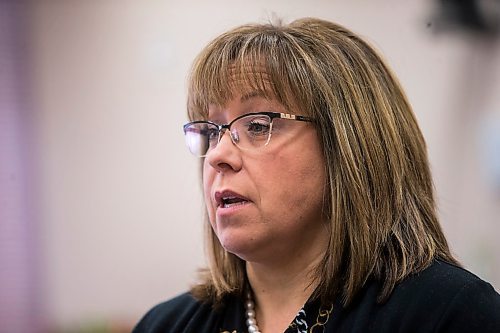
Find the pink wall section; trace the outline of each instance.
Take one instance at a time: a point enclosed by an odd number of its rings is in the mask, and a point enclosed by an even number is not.
[[[39,252],[37,231],[39,227],[34,218],[32,164],[33,160],[32,131],[32,117],[28,101],[27,66],[26,5],[21,1],[0,1],[0,8],[0,332],[37,332],[41,329],[39,280],[37,278],[37,261]]]

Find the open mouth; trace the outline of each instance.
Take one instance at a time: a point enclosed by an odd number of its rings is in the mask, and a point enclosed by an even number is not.
[[[220,207],[225,208],[233,207],[235,206],[242,205],[248,202],[249,201],[239,197],[223,197],[221,201]]]
[[[246,198],[238,193],[226,190],[227,191],[217,192],[215,194],[215,200],[217,204],[218,207],[223,208],[229,208],[238,206],[243,205],[249,202],[249,199]]]

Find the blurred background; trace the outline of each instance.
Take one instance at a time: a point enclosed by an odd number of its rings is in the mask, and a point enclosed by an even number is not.
[[[151,306],[186,290],[195,279],[195,271],[204,264],[202,240],[202,207],[197,160],[186,151],[181,127],[185,120],[186,77],[193,58],[208,41],[229,28],[248,22],[265,22],[279,18],[287,22],[300,17],[311,16],[337,21],[363,36],[381,52],[403,83],[427,141],[437,193],[441,221],[454,253],[466,267],[499,289],[500,285],[500,83],[499,0],[456,1],[416,0],[309,0],[201,1],[147,0],[44,0],[30,1],[0,0],[0,332],[127,332]]]

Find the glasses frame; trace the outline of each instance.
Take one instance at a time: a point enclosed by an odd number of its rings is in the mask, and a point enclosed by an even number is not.
[[[272,131],[272,125],[274,119],[283,119],[300,121],[307,122],[314,122],[314,119],[306,116],[297,115],[285,113],[273,112],[254,112],[241,115],[237,117],[227,124],[218,124],[214,122],[206,120],[202,120],[190,122],[183,125],[183,130],[185,135],[186,135],[188,127],[194,124],[210,124],[216,126],[218,130],[218,138],[214,148],[219,144],[221,140],[225,130],[229,130],[231,141],[237,148],[245,150],[245,148],[240,147],[235,140],[231,131],[232,124],[242,118],[249,116],[255,116],[264,115],[270,117],[270,128],[268,140],[266,142],[262,147],[265,147],[270,142]],[[201,155],[195,154],[189,149],[192,154],[199,157],[206,157],[208,150],[205,154]]]

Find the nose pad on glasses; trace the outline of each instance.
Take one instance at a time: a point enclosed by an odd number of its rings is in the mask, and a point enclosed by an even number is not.
[[[220,131],[218,143],[222,140],[223,137],[226,132],[229,132],[229,135],[232,142],[236,144],[237,143],[238,143],[240,138],[238,133],[227,129],[228,128],[224,128]]]
[[[217,142],[217,146],[223,139],[223,138],[227,131],[228,132],[229,132],[230,141],[232,141],[233,140],[232,133],[225,128],[221,129],[219,133],[219,137]]]
[[[237,148],[237,144],[239,141],[239,136],[237,132],[233,132],[227,129],[228,128],[222,128],[219,133],[219,137],[217,142],[214,146],[210,147],[213,149],[220,146],[220,145],[223,140],[226,133],[227,132],[229,132],[229,138],[225,138],[226,142],[222,144],[225,146],[228,144],[231,146],[236,146]],[[227,142],[228,140],[229,139],[229,142]]]
[[[234,132],[230,131],[230,135],[232,140],[233,140],[234,143],[238,143],[240,139],[239,136],[240,135],[236,132]]]

